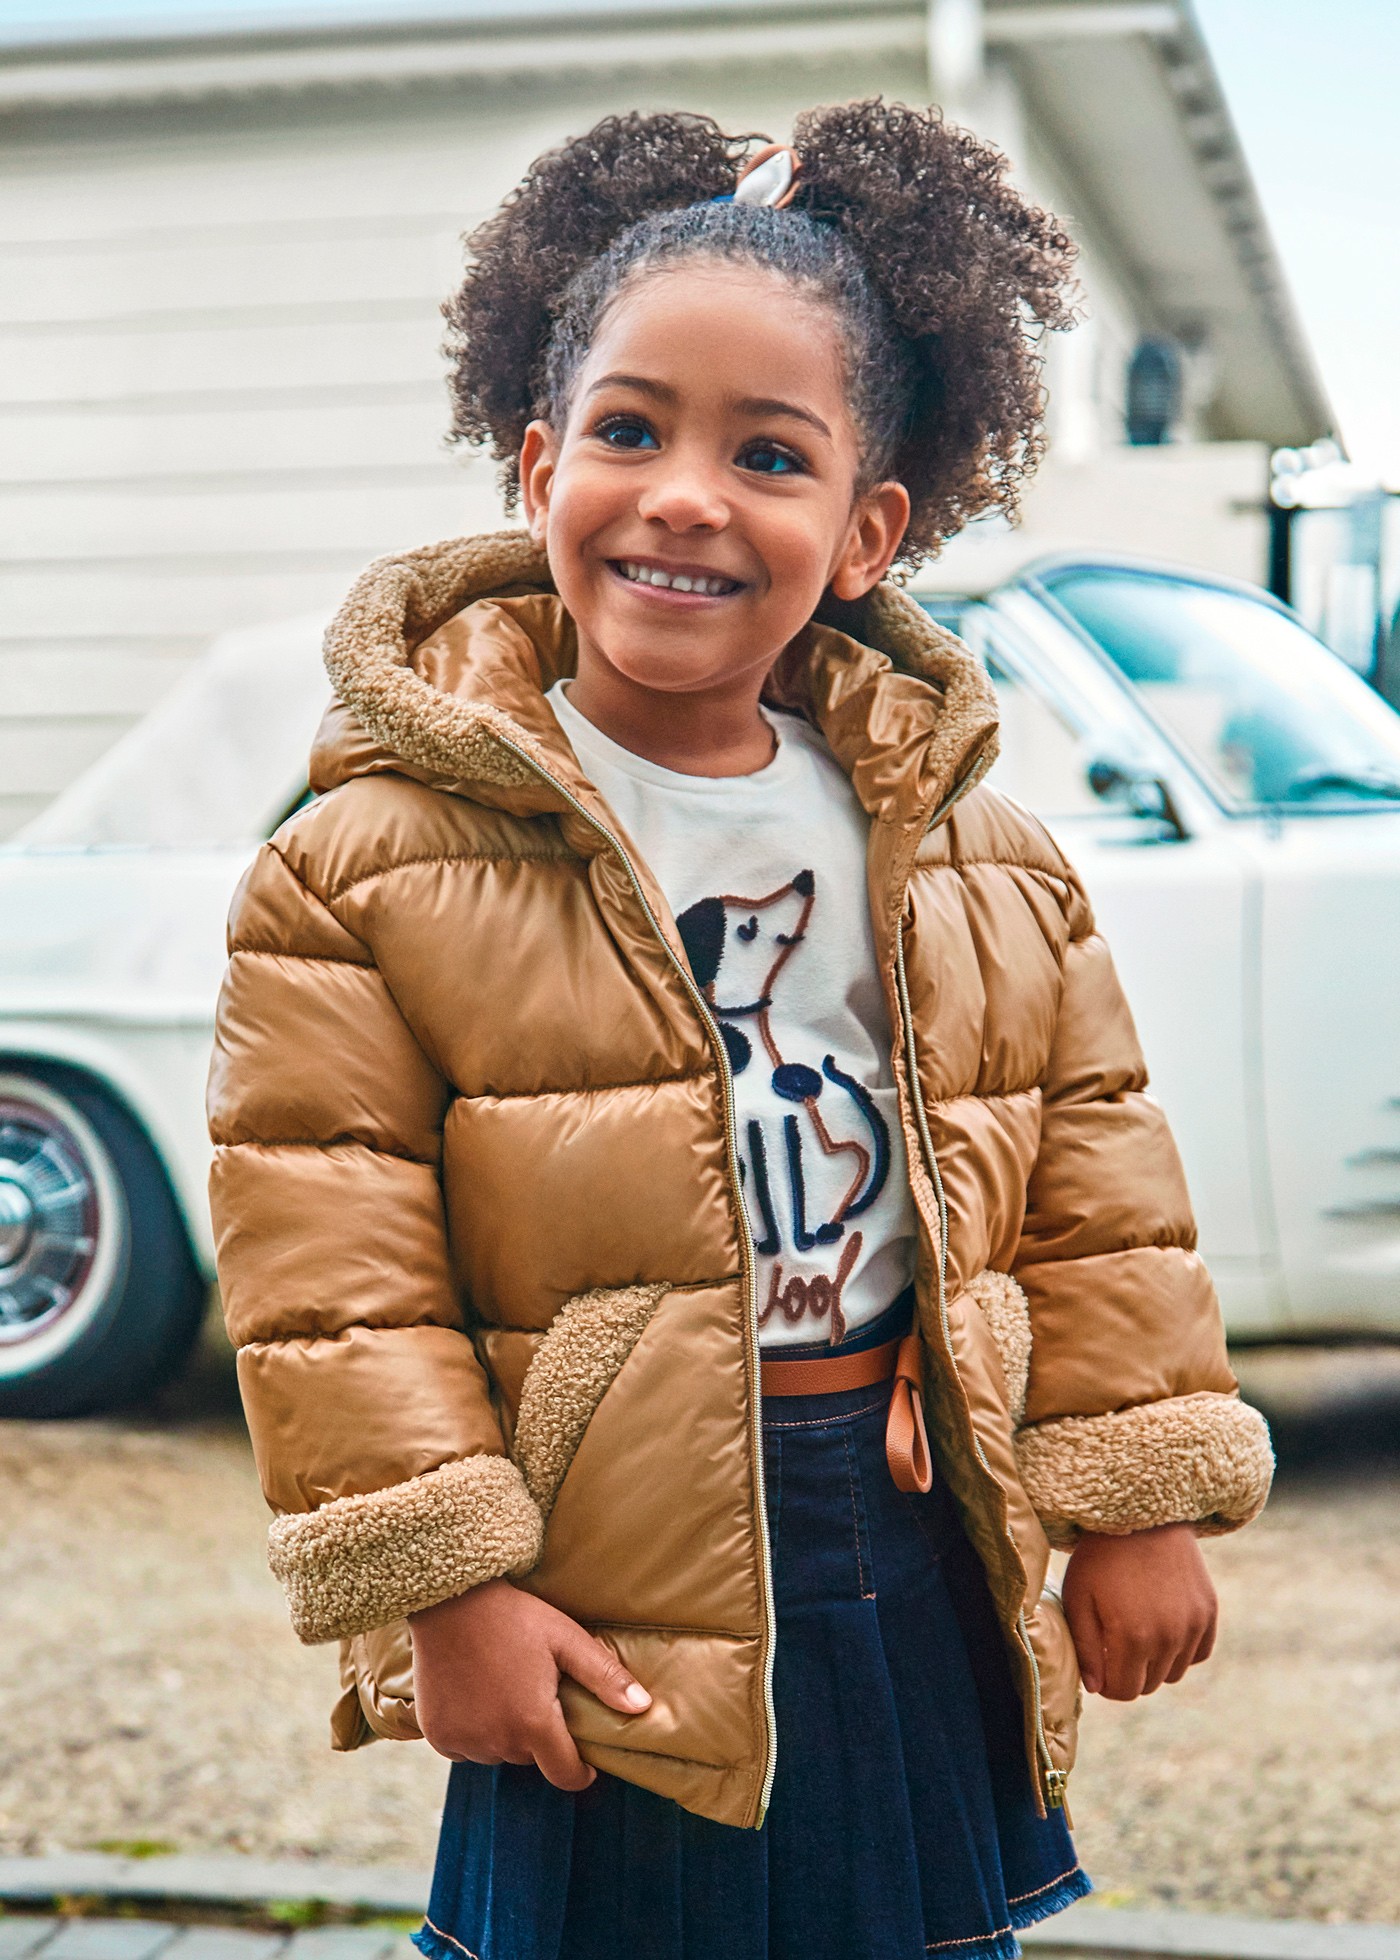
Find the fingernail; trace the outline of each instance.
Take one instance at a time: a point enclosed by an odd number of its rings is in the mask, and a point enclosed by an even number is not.
[[[624,1699],[630,1708],[640,1712],[650,1707],[652,1698],[644,1688],[634,1682],[625,1690]]]

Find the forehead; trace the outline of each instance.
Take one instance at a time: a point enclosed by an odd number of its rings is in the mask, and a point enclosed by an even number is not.
[[[640,272],[622,287],[603,315],[579,378],[585,391],[607,372],[623,372],[659,382],[690,400],[768,397],[793,401],[818,413],[833,427],[850,419],[846,401],[844,349],[831,307],[765,267],[700,260],[689,260]]]

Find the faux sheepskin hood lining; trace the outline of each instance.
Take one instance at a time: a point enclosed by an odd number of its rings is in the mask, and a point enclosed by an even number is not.
[[[374,562],[358,579],[326,634],[325,662],[337,695],[317,738],[310,780],[321,791],[358,775],[389,770],[523,814],[549,805],[537,768],[562,781],[577,796],[588,788],[543,696],[555,680],[575,672],[577,646],[573,626],[554,590],[546,558],[521,530],[445,542]],[[884,583],[858,605],[836,608],[843,629],[814,620],[779,656],[764,692],[771,704],[803,713],[820,727],[871,816],[909,826],[945,809],[985,774],[997,755],[995,695],[985,671],[959,640],[938,627],[909,596]]]

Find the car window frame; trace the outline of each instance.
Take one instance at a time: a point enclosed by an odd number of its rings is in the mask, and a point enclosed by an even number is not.
[[[1101,745],[1105,756],[1165,781],[1191,836],[1213,827],[1220,813],[1217,805],[1161,733],[1131,684],[1080,634],[1067,631],[1017,582],[972,605],[966,612],[963,637],[985,666],[988,651],[1019,683],[1036,691],[1073,727],[1080,729],[1087,748]],[[1042,820],[1057,826],[1121,826],[1126,818],[1106,803],[1101,808],[1075,812],[1045,813]],[[1127,818],[1127,824],[1147,826],[1148,819]]]
[[[1227,801],[1183,742],[1159,716],[1114,659],[1043,582],[1041,570],[1035,567],[1015,580],[1015,586],[1077,643],[1112,684],[1127,696],[1140,717],[1216,814],[1233,825],[1265,823],[1272,827],[1293,820],[1317,821],[1400,814],[1400,804],[1381,800],[1331,807],[1278,801],[1238,804]],[[1066,558],[1043,570],[1108,570],[1140,579],[1225,593],[1282,615],[1312,640],[1329,658],[1338,658],[1304,623],[1292,609],[1262,588],[1240,581],[1168,566],[1140,566],[1107,559]]]

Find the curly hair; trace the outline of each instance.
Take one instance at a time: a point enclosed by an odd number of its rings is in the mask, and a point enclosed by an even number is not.
[[[493,447],[508,504],[519,497],[518,457],[526,426],[536,416],[563,428],[574,382],[605,312],[629,282],[687,259],[734,261],[765,267],[829,310],[840,333],[865,484],[896,477],[911,495],[911,519],[896,561],[912,568],[972,519],[991,510],[1014,515],[1022,484],[1043,454],[1042,332],[1075,323],[1074,245],[1058,222],[1011,187],[1002,154],[940,115],[876,99],[802,114],[792,135],[802,166],[793,203],[781,211],[727,201],[754,136],[729,136],[709,117],[679,113],[613,116],[536,162],[510,199],[467,241],[472,260],[461,288],[445,305],[454,441]]]

